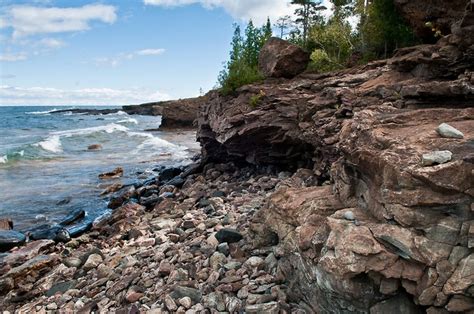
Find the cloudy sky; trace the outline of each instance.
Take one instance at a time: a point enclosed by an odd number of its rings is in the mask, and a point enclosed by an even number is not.
[[[263,23],[268,15],[274,22],[280,16],[295,11],[286,0],[30,0],[0,0],[0,105],[120,105],[196,96],[202,88],[205,92],[215,86],[217,76],[227,58],[233,23],[246,21],[251,18],[257,23]]]

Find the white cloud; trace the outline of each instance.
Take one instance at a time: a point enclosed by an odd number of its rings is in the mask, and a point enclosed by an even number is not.
[[[257,23],[262,23],[269,17],[274,20],[283,15],[291,15],[294,11],[294,7],[290,5],[290,0],[143,0],[145,4],[167,7],[174,7],[195,4],[199,4],[208,9],[213,9],[219,7],[223,8],[226,12],[236,19],[244,20],[246,21],[250,19]]]
[[[48,48],[55,49],[65,46],[65,43],[62,41],[57,39],[51,38],[44,38],[40,40],[39,40],[38,44],[41,46]]]
[[[161,48],[159,49],[146,49],[140,50],[135,52],[136,55],[146,56],[155,55],[160,55],[164,53],[165,51],[166,50]]]
[[[276,21],[280,17],[286,15],[293,15],[296,6],[290,4],[291,0],[143,0],[144,4],[166,7],[175,7],[195,4],[199,4],[207,9],[222,8],[234,18],[246,21],[251,19],[258,24],[264,23],[268,16],[272,21]],[[329,8],[331,7],[329,0],[323,0],[322,4]],[[329,15],[329,9],[327,12],[323,12],[324,15]]]
[[[0,27],[11,27],[13,30],[13,37],[23,37],[31,35],[40,34],[68,32],[88,30],[92,21],[97,21],[112,24],[117,20],[116,8],[110,5],[94,4],[89,4],[81,7],[69,8],[24,6],[22,5],[10,7],[0,22]]]
[[[162,48],[155,49],[147,49],[139,50],[129,53],[121,53],[113,57],[106,57],[96,58],[94,63],[98,66],[110,66],[114,67],[119,65],[125,60],[130,60],[138,56],[155,56],[162,55],[166,50]]]
[[[0,61],[5,62],[10,62],[23,61],[27,59],[27,55],[24,53],[20,53],[16,54],[4,54],[0,55]]]
[[[136,104],[148,102],[168,100],[172,98],[167,94],[159,91],[140,88],[128,89],[96,88],[88,88],[68,90],[48,87],[20,87],[16,86],[0,85],[0,105],[117,105]]]

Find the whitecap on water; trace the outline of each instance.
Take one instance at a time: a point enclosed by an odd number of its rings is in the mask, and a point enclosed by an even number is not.
[[[57,136],[52,136],[47,138],[46,140],[45,140],[32,145],[35,146],[40,147],[43,149],[54,153],[58,153],[62,152],[62,149],[60,137],[56,135]]]
[[[58,110],[59,109],[55,108],[50,110],[44,111],[38,111],[30,112],[26,112],[26,114],[33,115],[44,115],[49,114]]]
[[[131,124],[135,124],[138,125],[138,123],[137,119],[133,118],[129,118],[125,119],[117,121],[117,123]]]
[[[112,123],[106,125],[94,127],[79,129],[75,129],[62,131],[52,132],[51,134],[55,135],[68,137],[82,135],[86,135],[98,132],[105,132],[110,134],[116,131],[128,132],[128,128],[124,126],[118,124]]]
[[[8,162],[8,158],[7,155],[3,155],[5,156],[0,157],[0,163],[3,163],[4,164]]]

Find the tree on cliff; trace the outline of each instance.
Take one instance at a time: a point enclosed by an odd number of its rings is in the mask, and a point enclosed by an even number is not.
[[[267,19],[266,24],[260,28],[256,28],[251,19],[245,29],[245,35],[242,36],[240,25],[234,24],[234,33],[231,45],[230,59],[220,73],[218,79],[218,83],[221,87],[221,91],[225,94],[235,91],[239,87],[263,79],[259,73],[258,68],[258,59],[260,51],[264,44],[272,35],[272,29],[270,19]]]
[[[320,11],[324,10],[327,8],[321,5],[322,1],[320,0],[315,1],[313,0],[292,0],[291,4],[299,6],[295,11],[295,15],[298,17],[293,21],[301,27],[301,35],[302,43],[303,47],[307,47],[308,41],[308,33],[311,26],[317,23],[322,21],[322,17]]]

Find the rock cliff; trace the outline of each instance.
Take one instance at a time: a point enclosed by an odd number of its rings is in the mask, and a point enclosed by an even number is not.
[[[162,115],[162,121],[159,129],[189,128],[193,127],[196,119],[199,106],[207,100],[206,96],[201,97],[175,100],[171,101],[156,102],[138,105],[123,106],[124,111],[129,114],[150,115],[155,116]]]
[[[237,162],[288,169],[299,172],[298,180],[286,179],[268,199],[266,204],[253,218],[251,226],[255,247],[260,248],[273,245],[277,236],[279,244],[273,248],[278,260],[278,270],[281,277],[290,286],[290,298],[311,312],[326,313],[416,313],[423,310],[433,313],[474,311],[474,209],[473,205],[474,187],[474,14],[469,1],[455,1],[451,4],[439,1],[396,1],[401,9],[414,24],[421,25],[429,12],[448,12],[445,21],[450,27],[450,33],[435,44],[401,49],[393,58],[338,72],[318,75],[306,73],[290,80],[274,79],[240,88],[235,95],[223,96],[216,92],[209,95],[209,101],[202,105],[198,120],[198,139],[202,146],[203,159],[207,162]],[[454,128],[454,134],[444,130],[446,124]]]

